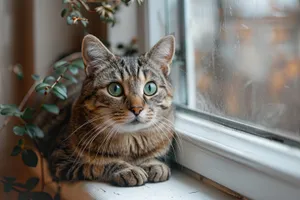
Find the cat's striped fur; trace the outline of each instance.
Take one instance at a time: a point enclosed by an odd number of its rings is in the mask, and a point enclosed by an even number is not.
[[[70,118],[64,122],[64,127],[51,130],[60,131],[53,145],[48,156],[50,170],[55,178],[68,181],[85,180],[108,181],[121,186],[132,186],[141,185],[147,182],[158,182],[167,180],[170,175],[170,168],[157,158],[165,156],[169,150],[174,136],[172,102],[173,93],[171,84],[169,80],[170,64],[174,54],[175,44],[173,36],[167,36],[162,39],[147,53],[138,57],[120,57],[113,55],[95,36],[87,35],[84,39],[82,45],[82,55],[85,65],[86,77],[83,82],[81,91],[72,106],[72,110],[69,114]],[[123,94],[119,97],[110,96],[106,87],[112,82],[116,82],[123,86]],[[150,81],[155,83],[159,89],[153,96],[144,95],[143,88]],[[138,107],[140,114],[134,113]]]

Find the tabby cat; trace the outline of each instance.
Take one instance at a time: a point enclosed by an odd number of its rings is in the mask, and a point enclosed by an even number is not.
[[[113,54],[95,37],[91,35],[86,35],[82,43],[82,56],[85,66],[85,75],[80,93],[72,105],[70,119],[65,122],[66,126],[60,132],[52,149],[48,151],[48,160],[51,173],[57,180],[64,181],[90,180],[99,181],[106,181],[121,186],[138,186],[150,182],[159,182],[168,180],[171,174],[170,169],[160,158],[166,155],[170,148],[174,136],[173,123],[172,99],[173,95],[172,86],[169,79],[170,69],[175,47],[175,39],[172,35],[164,37],[147,53],[138,57],[120,57]]]

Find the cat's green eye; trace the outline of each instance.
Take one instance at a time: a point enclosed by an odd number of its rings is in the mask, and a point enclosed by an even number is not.
[[[121,85],[117,83],[112,83],[110,84],[109,84],[108,88],[107,88],[110,95],[117,97],[121,96],[123,93],[123,89]]]
[[[157,91],[157,85],[153,82],[148,82],[144,87],[144,93],[145,95],[150,96],[154,95]]]

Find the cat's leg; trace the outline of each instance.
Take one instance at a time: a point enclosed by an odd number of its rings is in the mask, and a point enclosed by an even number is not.
[[[103,174],[107,179],[108,180],[117,185],[122,186],[139,186],[145,184],[147,181],[148,175],[143,168],[136,166],[130,165],[130,164],[123,161],[118,161],[120,162],[115,162],[108,164],[105,165]]]
[[[116,161],[110,162],[107,160],[103,160],[103,165],[98,164],[84,163],[79,162],[81,161],[75,162],[61,159],[51,163],[52,173],[57,179],[61,181],[76,181],[80,180],[103,181],[107,181],[120,186],[136,186],[143,185],[147,180],[148,175],[141,167],[135,166],[123,161]]]
[[[148,175],[148,181],[151,182],[162,182],[168,180],[171,174],[171,171],[169,167],[164,163],[156,159],[150,159],[139,165],[139,166],[145,170]]]

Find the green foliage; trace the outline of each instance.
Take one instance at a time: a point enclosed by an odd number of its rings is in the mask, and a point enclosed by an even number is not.
[[[36,154],[33,150],[29,149],[27,150],[22,151],[22,159],[25,165],[29,166],[30,167],[36,167],[38,162],[38,158]]]
[[[21,147],[19,146],[15,146],[13,149],[13,150],[11,154],[11,156],[15,156],[19,155],[22,151]]]
[[[43,109],[51,113],[55,114],[59,114],[59,110],[60,111],[58,107],[54,104],[43,104],[42,107]]]
[[[56,96],[62,100],[66,100],[67,98],[67,92],[64,87],[62,87],[57,85],[55,86],[54,86],[51,92]]]
[[[76,76],[79,72],[79,70],[84,70],[84,64],[82,59],[77,59],[71,61],[61,60],[55,63],[53,67],[55,73],[42,79],[39,75],[35,74],[31,75],[32,79],[36,82],[35,91],[36,92],[45,96],[51,94],[62,100],[67,100],[67,89],[64,83],[78,83]],[[67,7],[62,9],[60,16],[66,18],[67,23],[71,25],[81,23],[85,28],[88,24],[88,20],[82,15],[82,8],[90,12],[97,12],[102,20],[113,25],[117,22],[114,16],[121,2],[128,6],[131,0],[115,1],[100,0],[93,3],[94,10],[91,10],[86,0],[62,0],[62,3]],[[31,119],[39,114],[40,108],[54,114],[59,114],[60,111],[56,104],[49,104],[41,103],[41,105],[37,105],[37,107],[25,107],[24,109],[22,104],[19,109],[17,105],[11,104],[0,104],[0,115],[18,118],[22,124],[13,127],[13,133],[18,136],[22,136],[27,135],[34,140],[36,145],[35,139],[44,138],[44,133],[37,125],[29,123],[30,118]],[[34,188],[38,185],[39,179],[34,177],[30,178],[25,183],[18,183],[14,177],[2,177],[1,181],[4,186],[4,192],[9,192],[14,191],[19,193],[18,200],[41,200],[60,200],[60,188],[57,194],[53,198],[48,194],[44,192],[32,192]],[[11,156],[21,156],[23,163],[29,167],[36,167],[38,163],[38,156],[30,147],[26,146],[24,139],[19,139],[17,145],[12,148]],[[22,67],[19,63],[9,68],[16,75],[18,79],[22,80],[24,76]],[[135,49],[131,49],[124,45],[118,47],[121,51],[135,53]],[[138,4],[142,2],[142,0],[138,0]]]
[[[31,75],[32,79],[36,81],[37,81],[41,78],[39,77],[41,76],[35,74]]]
[[[51,87],[51,85],[47,83],[42,82],[44,83],[40,83],[35,87],[35,91],[39,93],[44,94],[49,90],[47,89]]]
[[[58,193],[54,196],[54,200],[61,200],[60,194]]]
[[[24,193],[19,193],[18,200],[52,200],[51,194],[50,196],[48,193],[44,192],[22,192]]]
[[[61,12],[61,17],[65,17],[65,16],[67,13],[67,9],[65,7]]]
[[[20,117],[22,113],[20,111],[17,106],[18,105],[10,104],[1,104],[0,107],[0,114],[6,116],[15,116]]]
[[[56,79],[52,76],[48,76],[44,78],[43,83],[52,84],[54,83]]]
[[[117,49],[120,51],[121,55],[126,56],[135,56],[138,52],[137,40],[134,37],[130,42],[129,44],[125,44],[121,43],[117,44]]]
[[[53,70],[56,70],[60,67],[62,67],[67,64],[68,64],[68,62],[64,60],[59,60],[61,61],[58,61],[55,63],[53,68],[55,69]]]
[[[79,20],[84,27],[86,27],[88,23],[88,21],[82,14],[82,9],[84,9],[88,11],[89,12],[95,12],[100,16],[100,20],[113,26],[116,22],[115,15],[118,9],[122,2],[124,5],[129,6],[130,4],[133,0],[112,1],[102,0],[97,1],[93,2],[93,7],[94,7],[93,11],[89,6],[89,3],[87,3],[87,0],[63,0],[62,3],[67,7],[62,9],[61,13],[61,17],[65,17],[66,15],[66,21],[68,25],[78,24]],[[143,1],[144,0],[137,0],[137,1],[140,5]]]
[[[22,80],[24,77],[23,73],[23,69],[22,65],[18,64],[13,65],[15,66],[10,67],[10,69],[16,76],[19,80]]]
[[[43,138],[44,136],[44,134],[42,130],[37,126],[33,124],[27,124],[24,126],[15,126],[13,129],[13,133],[14,131],[15,135],[22,136],[25,134],[26,134],[32,138]]]
[[[70,65],[68,68],[70,72],[74,75],[78,74],[79,71],[77,66],[75,65]]]
[[[25,127],[17,126],[16,125],[13,129],[13,133],[14,131],[15,135],[22,136],[26,133],[26,131]]]
[[[25,186],[27,189],[29,191],[33,190],[35,187],[39,182],[39,178],[33,177],[29,179],[28,179],[25,184]]]
[[[22,113],[21,118],[24,119],[32,119],[34,111],[34,109],[32,108],[28,108],[30,107],[26,108],[24,112]]]
[[[42,130],[37,126],[33,124],[26,124],[25,127],[26,133],[32,138],[43,138],[44,136],[44,134]]]
[[[70,83],[78,83],[77,79],[72,76],[68,74],[66,74],[62,77],[64,78],[70,81],[72,82]]]
[[[84,64],[82,59],[78,59],[71,62],[72,65],[77,67],[79,69],[84,69]]]
[[[16,180],[16,178],[12,177],[3,177],[4,181],[3,180],[4,186],[4,192],[7,192],[5,193],[9,192],[13,190],[13,184]]]
[[[25,144],[25,140],[24,139],[20,139],[18,142],[18,146],[21,146]]]

